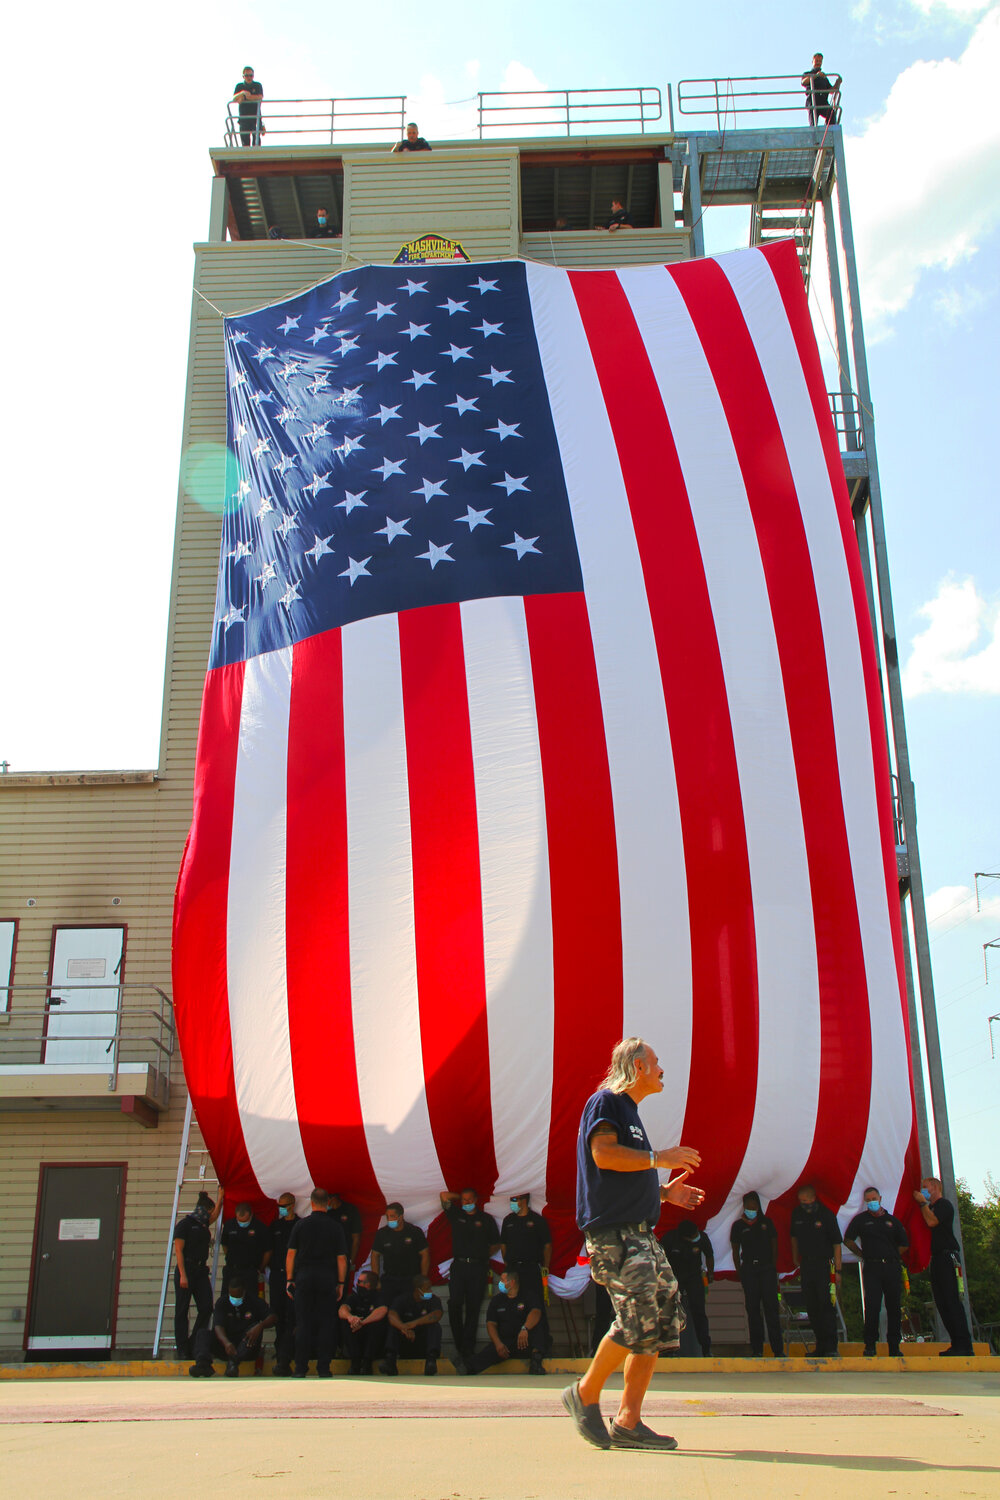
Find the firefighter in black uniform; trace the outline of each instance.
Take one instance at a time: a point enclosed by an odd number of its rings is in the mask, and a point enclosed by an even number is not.
[[[371,1375],[373,1362],[381,1353],[386,1340],[388,1306],[378,1286],[378,1279],[373,1271],[366,1269],[359,1274],[356,1287],[341,1301],[338,1318],[344,1333],[344,1339],[350,1360],[349,1375]]]
[[[380,1282],[381,1291],[390,1307],[398,1297],[411,1292],[415,1276],[429,1274],[429,1250],[425,1235],[419,1227],[406,1222],[402,1205],[395,1201],[386,1206],[386,1225],[377,1231],[373,1241],[371,1265]]]
[[[964,1307],[958,1288],[958,1276],[960,1269],[960,1255],[958,1242],[953,1230],[955,1208],[944,1196],[940,1179],[925,1177],[914,1196],[925,1222],[930,1229],[930,1278],[935,1304],[951,1340],[951,1346],[941,1352],[942,1356],[971,1356],[974,1351]]]
[[[234,1274],[230,1280],[228,1290],[221,1295],[215,1305],[212,1329],[204,1328],[197,1333],[194,1340],[195,1362],[188,1372],[194,1378],[214,1376],[212,1356],[220,1345],[227,1361],[225,1375],[234,1378],[238,1376],[240,1361],[257,1359],[264,1330],[274,1325],[276,1320],[262,1300],[248,1291],[241,1276]]]
[[[349,1292],[353,1287],[362,1227],[361,1214],[354,1205],[342,1199],[339,1194],[332,1191],[329,1194],[330,1202],[329,1215],[339,1223],[347,1246],[348,1266],[344,1292]],[[338,1316],[335,1325],[335,1352],[347,1347],[344,1339],[345,1325]]]
[[[429,1278],[424,1275],[417,1275],[409,1291],[396,1298],[390,1306],[387,1315],[388,1327],[385,1358],[378,1366],[382,1374],[393,1376],[398,1374],[398,1356],[401,1351],[405,1357],[424,1357],[424,1375],[429,1376],[437,1375],[437,1362],[441,1349],[441,1322],[443,1310],[440,1300],[433,1292]]]
[[[274,1375],[283,1377],[290,1375],[292,1357],[294,1350],[294,1300],[288,1296],[285,1269],[288,1244],[294,1225],[299,1222],[296,1212],[294,1194],[284,1193],[278,1198],[278,1214],[270,1226],[270,1253],[268,1285],[270,1307],[276,1318]]]
[[[863,1210],[852,1218],[844,1233],[844,1244],[860,1259],[864,1304],[864,1356],[875,1357],[880,1310],[884,1298],[887,1318],[887,1340],[890,1357],[900,1354],[902,1273],[900,1252],[908,1248],[908,1237],[902,1223],[882,1207],[880,1190],[870,1187],[865,1189]]]
[[[286,1253],[286,1290],[295,1300],[295,1377],[304,1378],[308,1372],[311,1342],[315,1337],[317,1353],[317,1376],[328,1379],[334,1342],[335,1322],[347,1272],[347,1248],[340,1226],[328,1213],[329,1195],[324,1189],[314,1189],[311,1196],[311,1214],[293,1225]]]
[[[551,1339],[546,1309],[545,1286],[552,1253],[551,1230],[544,1215],[531,1210],[529,1193],[510,1196],[510,1213],[503,1219],[500,1229],[501,1251],[505,1267],[516,1270],[522,1294],[541,1309],[541,1319],[537,1331],[537,1343],[543,1354],[550,1351]]]
[[[783,1357],[784,1352],[780,1321],[777,1268],[777,1232],[773,1221],[763,1213],[759,1195],[755,1191],[743,1195],[743,1215],[733,1224],[730,1237],[734,1263],[742,1284],[748,1320],[752,1353],[756,1358],[763,1354],[764,1328],[765,1323],[773,1357]]]
[[[222,1190],[215,1205],[207,1191],[199,1193],[195,1209],[178,1220],[174,1231],[175,1347],[179,1358],[193,1358],[193,1337],[210,1324],[213,1309],[211,1281],[208,1269],[208,1261],[212,1244],[210,1228],[217,1218],[222,1206]],[[196,1308],[196,1320],[190,1335],[188,1328],[189,1307],[193,1298]]]
[[[493,1365],[519,1355],[529,1357],[529,1374],[544,1375],[543,1352],[539,1342],[542,1317],[542,1305],[522,1291],[518,1274],[512,1267],[506,1267],[498,1283],[497,1293],[489,1303],[486,1322],[488,1342],[468,1363],[457,1357],[455,1366],[462,1372],[472,1375],[478,1374]]]
[[[678,1282],[688,1317],[688,1323],[698,1344],[702,1358],[711,1356],[711,1338],[706,1309],[705,1276],[709,1282],[714,1281],[714,1251],[710,1240],[693,1219],[686,1218],[659,1239]],[[682,1332],[682,1346],[686,1331]]]
[[[838,1290],[841,1283],[842,1237],[836,1216],[829,1207],[818,1200],[814,1186],[805,1183],[798,1189],[798,1204],[792,1212],[790,1224],[791,1245],[794,1264],[799,1268],[802,1293],[815,1342],[809,1356],[837,1357],[838,1352],[838,1334],[835,1304],[831,1295],[831,1286]]]
[[[452,1231],[452,1263],[449,1275],[449,1323],[457,1352],[468,1363],[473,1357],[478,1331],[479,1318],[488,1280],[490,1258],[500,1249],[500,1234],[495,1219],[480,1208],[476,1191],[468,1187],[460,1193],[441,1192],[440,1198],[442,1209]]]
[[[223,1276],[223,1292],[227,1290],[232,1277],[238,1274],[249,1290],[256,1294],[261,1280],[270,1258],[270,1229],[254,1214],[250,1203],[242,1202],[236,1206],[235,1218],[224,1221],[220,1236],[220,1241],[225,1257]]]

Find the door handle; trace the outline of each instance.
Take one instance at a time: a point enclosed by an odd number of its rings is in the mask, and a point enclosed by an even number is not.
[[[42,1252],[42,1260],[48,1260],[50,1257],[50,1252]]]

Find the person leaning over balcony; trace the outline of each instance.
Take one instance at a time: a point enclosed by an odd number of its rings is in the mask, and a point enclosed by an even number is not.
[[[405,139],[397,143],[392,149],[394,153],[428,151],[432,149],[429,144],[419,133],[419,128],[415,122],[409,122],[406,127],[406,134]]]
[[[260,137],[265,132],[260,116],[260,102],[263,98],[263,87],[254,77],[254,69],[248,66],[243,68],[242,79],[235,87],[233,99],[239,102],[239,122],[241,143],[245,147],[260,145]]]
[[[833,123],[834,113],[829,97],[833,87],[829,78],[823,70],[823,54],[814,54],[812,68],[802,75],[801,83],[806,92],[806,102],[810,125],[816,125],[820,119]]]
[[[633,220],[629,212],[625,209],[621,200],[614,197],[611,202],[611,215],[606,227],[609,232],[615,232],[622,229],[634,227]]]

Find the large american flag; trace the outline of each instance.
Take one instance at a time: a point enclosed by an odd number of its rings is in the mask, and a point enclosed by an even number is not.
[[[848,1215],[870,1182],[901,1206],[917,1173],[890,786],[874,644],[841,463],[794,247],[790,243],[670,266],[574,272],[517,261],[438,267],[364,267],[225,325],[232,487],[222,525],[218,594],[198,747],[193,823],[176,892],[174,983],[184,1065],[204,1136],[229,1193],[260,1201],[326,1184],[374,1218],[394,1198],[425,1225],[437,1211],[439,1190],[475,1186],[494,1209],[524,1191],[552,1220],[559,1265],[575,1256],[574,1145],[580,1111],[621,1035],[646,1036],[665,1067],[665,1091],[642,1106],[653,1140],[699,1148],[706,1221],[724,1265],[741,1193],[755,1188],[783,1224],[802,1180]]]

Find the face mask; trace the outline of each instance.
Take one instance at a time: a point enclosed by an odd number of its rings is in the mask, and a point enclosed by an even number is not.
[[[510,1201],[510,1210],[514,1215],[519,1213],[520,1206],[517,1199],[512,1198]]]
[[[498,1292],[501,1294],[506,1294],[507,1290],[507,1286],[504,1280],[500,1280],[498,1283]]]
[[[865,1205],[866,1210],[872,1213],[877,1213],[881,1207],[881,1202],[880,1198],[876,1198],[876,1199],[868,1201]]]
[[[250,1219],[244,1220],[237,1219],[237,1223],[241,1229],[245,1229],[249,1227],[251,1221]]]
[[[327,223],[327,220],[326,216],[318,216],[318,223],[320,227],[325,227]]]
[[[921,1189],[921,1193],[926,1203],[930,1203],[931,1199],[931,1195],[929,1190],[925,1189]]]
[[[802,1205],[807,1213],[814,1213],[818,1206],[816,1202],[808,1203]]]
[[[477,1204],[462,1204],[462,1211],[468,1214],[476,1212]]]
[[[193,1212],[193,1217],[200,1223],[207,1223],[209,1216],[208,1210],[203,1207],[197,1207]]]
[[[291,1208],[286,1206],[279,1206],[278,1212],[280,1217],[283,1219],[287,1219],[291,1213]]]
[[[398,1218],[388,1218],[387,1221],[387,1226],[392,1229],[396,1229],[400,1222]]]
[[[744,1215],[748,1220],[752,1221],[756,1219],[758,1215],[758,1210],[750,1208],[744,1208]]]
[[[431,1291],[424,1291],[419,1295],[421,1295],[421,1299],[426,1301],[430,1300],[433,1295]]]
[[[235,1308],[241,1307],[244,1300],[243,1296],[237,1297],[230,1295],[229,1300],[232,1306]]]

